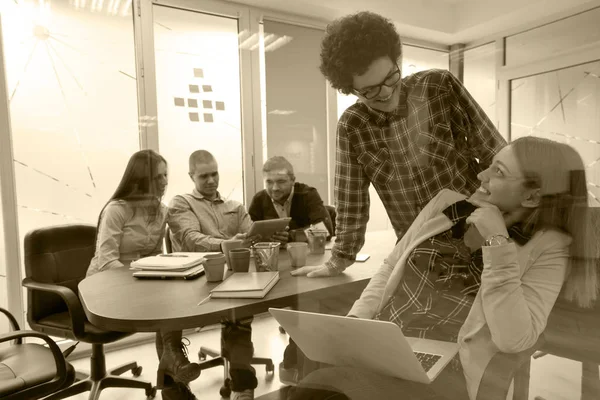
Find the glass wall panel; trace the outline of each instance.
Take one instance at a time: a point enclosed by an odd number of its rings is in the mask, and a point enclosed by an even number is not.
[[[449,53],[445,51],[434,50],[425,48],[408,45],[403,45],[402,48],[403,53],[402,64],[402,73],[403,77],[413,74],[413,73],[429,69],[438,69],[449,70]]]
[[[96,223],[99,211],[115,189],[130,155],[139,148],[137,89],[131,1],[119,0],[103,2],[71,0],[21,0],[1,2],[5,60],[12,132],[17,193],[19,228],[21,239],[29,230],[44,226],[73,222]]]
[[[7,309],[8,307],[7,300],[7,296],[6,265],[4,235],[3,216],[2,201],[0,196],[0,307]],[[0,317],[0,334],[8,332],[8,323],[5,317]]]
[[[0,276],[0,307],[7,309],[7,293],[6,288],[7,282],[5,276]],[[10,326],[8,321],[3,314],[0,320],[0,329],[1,335],[10,331]],[[9,342],[0,343],[0,348],[8,347],[10,344]]]
[[[482,108],[493,123],[497,126],[496,113],[496,54],[495,50],[496,44],[493,42],[488,44],[464,51],[464,84],[468,91]]]
[[[596,8],[589,11],[511,36],[506,38],[506,65],[509,66],[526,64],[568,52],[571,53],[600,43],[600,8]]]
[[[193,191],[193,184],[188,175],[188,158],[193,151],[201,149],[210,151],[218,161],[220,177],[219,190],[221,196],[244,202],[240,91],[240,63],[238,33],[238,21],[234,19],[154,5],[154,40],[155,50],[159,141],[160,153],[169,161],[169,187],[164,199],[168,201],[175,195]]]
[[[4,233],[3,214],[2,199],[0,196],[0,277],[6,277],[6,263],[5,252]],[[0,291],[5,291],[4,286],[0,286]],[[0,307],[4,307],[6,304],[0,302]],[[1,180],[1,175],[0,178]]]
[[[430,69],[438,69],[449,70],[449,53],[407,45],[403,45],[402,72],[402,76],[405,77],[419,71]],[[375,189],[371,186],[369,190],[371,204],[370,209],[370,217],[366,231],[374,231],[386,229],[392,229],[392,227],[384,207]],[[338,92],[337,101],[337,113],[339,119],[347,108],[359,100],[355,95],[345,95]]]
[[[511,140],[528,135],[544,137],[569,144],[579,152],[585,162],[589,193],[594,207],[600,206],[600,62],[594,62],[511,81]]]
[[[266,108],[266,152],[262,155],[267,158],[277,155],[286,157],[294,167],[297,181],[307,184],[316,188],[324,202],[328,205],[328,174],[326,80],[318,69],[320,45],[324,32],[320,30],[271,21],[264,21],[264,41]]]

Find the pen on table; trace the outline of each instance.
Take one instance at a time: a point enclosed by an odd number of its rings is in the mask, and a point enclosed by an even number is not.
[[[198,305],[199,306],[205,303],[211,299],[211,295],[208,295],[208,296],[199,302]]]
[[[185,255],[182,255],[170,254],[162,254],[159,256],[164,257],[181,257],[185,258],[189,256]]]

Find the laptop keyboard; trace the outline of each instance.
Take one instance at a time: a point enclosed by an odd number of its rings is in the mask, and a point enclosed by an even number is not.
[[[436,363],[441,357],[440,355],[418,352],[414,352],[415,355],[421,364],[426,373],[427,372],[428,372]]]

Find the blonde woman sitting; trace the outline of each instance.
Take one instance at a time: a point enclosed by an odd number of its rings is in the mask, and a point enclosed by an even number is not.
[[[469,197],[445,189],[430,201],[372,279],[349,313],[352,317],[392,321],[399,325],[405,335],[445,341],[459,341],[460,353],[429,386],[376,374],[359,368],[332,367],[318,370],[305,377],[290,397],[294,399],[364,400],[381,399],[420,399],[475,400],[484,371],[494,355],[499,352],[515,353],[531,348],[545,329],[548,316],[561,290],[566,299],[586,308],[596,299],[598,289],[595,243],[587,222],[588,201],[584,165],[578,153],[568,145],[541,138],[525,137],[514,141],[499,152],[490,167],[478,175],[482,186]]]

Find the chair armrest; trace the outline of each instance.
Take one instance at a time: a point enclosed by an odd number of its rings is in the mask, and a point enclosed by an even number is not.
[[[20,329],[18,323],[14,317],[9,311],[5,309],[0,307],[0,312],[4,314],[10,322],[10,323],[12,327],[12,331],[19,331]],[[15,344],[22,344],[22,340],[20,337],[16,339]]]
[[[47,335],[35,331],[27,330],[22,330],[0,335],[0,343],[16,339],[21,341],[23,337],[33,337],[41,339],[45,341],[52,353],[55,362],[56,370],[56,375],[53,381],[61,381],[61,385],[68,378],[67,365],[64,357],[60,349],[54,341]]]
[[[517,372],[523,367],[529,364],[532,356],[544,343],[544,337],[541,335],[535,345],[530,348],[517,353],[507,353],[499,352],[494,355],[487,366],[482,377],[478,390],[476,400],[506,400],[509,392],[510,386]]]
[[[70,289],[66,287],[58,285],[36,282],[30,278],[26,278],[22,281],[23,286],[31,290],[36,290],[49,293],[53,293],[61,297],[66,304],[71,318],[72,330],[76,338],[82,337],[84,333],[84,322],[87,320],[80,300],[76,294]]]

